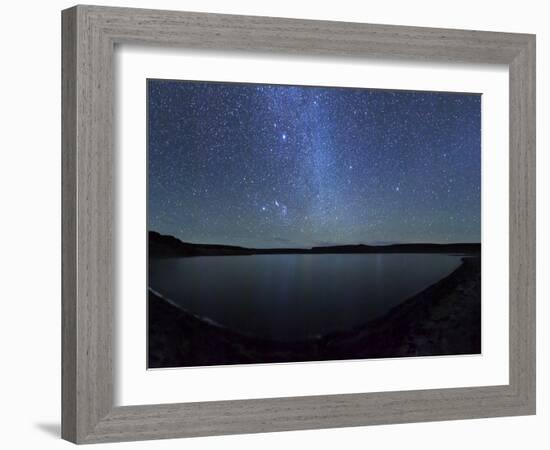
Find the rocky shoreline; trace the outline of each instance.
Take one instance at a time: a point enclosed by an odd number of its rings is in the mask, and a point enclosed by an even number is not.
[[[385,315],[349,331],[331,334],[301,342],[280,342],[247,336],[232,331],[183,310],[149,290],[148,303],[149,332],[148,337],[148,368],[157,368],[235,364],[289,362],[353,359],[470,354],[479,354],[481,350],[481,260],[479,256],[463,257],[461,265],[446,277],[392,309]]]

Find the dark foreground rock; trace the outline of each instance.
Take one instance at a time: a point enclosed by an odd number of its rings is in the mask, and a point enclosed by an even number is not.
[[[347,332],[329,334],[319,338],[301,342],[279,342],[245,336],[189,314],[150,291],[148,300],[149,316],[148,364],[150,368],[236,364],[308,361],[467,354],[477,354],[481,352],[481,265],[479,256],[463,258],[463,264],[448,276],[392,309],[386,315]]]

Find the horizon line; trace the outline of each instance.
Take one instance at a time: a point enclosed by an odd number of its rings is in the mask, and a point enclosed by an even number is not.
[[[385,247],[401,245],[474,245],[481,245],[481,241],[467,241],[459,242],[455,241],[449,242],[429,242],[425,241],[419,242],[404,242],[382,243],[350,243],[342,244],[330,243],[307,246],[295,247],[284,246],[280,247],[251,247],[243,245],[218,243],[191,242],[191,241],[184,240],[171,234],[164,234],[154,230],[148,230],[147,233],[154,233],[160,236],[169,237],[175,239],[184,244],[193,245],[197,245],[233,247],[249,250],[309,250],[317,248],[329,248],[351,246]]]

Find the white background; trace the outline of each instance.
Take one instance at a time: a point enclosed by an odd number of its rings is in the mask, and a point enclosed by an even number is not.
[[[386,391],[508,384],[508,284],[501,281],[508,278],[508,157],[508,70],[502,66],[411,63],[376,60],[355,62],[323,58],[296,58],[204,52],[200,53],[182,50],[159,51],[148,47],[129,46],[116,48],[116,103],[117,199],[116,233],[118,272],[115,332],[115,402],[119,405],[181,402]],[[254,82],[285,84],[389,88],[482,93],[482,296],[482,355],[321,362],[312,363],[245,365],[146,371],[146,285],[135,280],[146,280],[146,246],[144,241],[146,225],[146,203],[134,200],[146,196],[146,77],[154,78]]]
[[[2,146],[0,172],[2,216],[0,232],[3,251],[0,270],[3,289],[0,340],[2,344],[2,365],[0,389],[2,424],[2,446],[6,448],[67,448],[71,445],[59,439],[60,391],[60,9],[71,6],[71,2],[52,0],[48,2],[5,2],[2,11],[2,62],[0,99]],[[382,2],[364,2],[341,0],[337,2],[303,2],[279,0],[275,2],[206,0],[188,1],[119,1],[100,3],[111,5],[324,19],[537,33],[538,60],[537,65],[538,191],[538,344],[538,416],[369,427],[165,441],[118,444],[117,448],[180,448],[184,445],[189,449],[230,448],[250,449],[310,446],[318,449],[363,446],[418,449],[456,449],[489,447],[502,449],[545,448],[543,439],[548,440],[550,396],[544,379],[549,358],[546,343],[549,332],[542,327],[550,318],[542,300],[550,295],[547,275],[549,240],[543,229],[548,227],[548,201],[543,205],[550,182],[541,175],[550,169],[547,156],[542,152],[548,138],[542,125],[548,122],[548,50],[544,44],[550,37],[544,2],[524,0],[519,2],[464,0],[460,2],[389,0]]]

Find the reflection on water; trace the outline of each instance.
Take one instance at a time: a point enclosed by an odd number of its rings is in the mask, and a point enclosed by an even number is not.
[[[149,286],[153,289],[191,312],[208,318],[233,330],[248,334],[280,340],[299,340],[312,336],[340,330],[344,331],[364,323],[378,316],[447,275],[460,264],[460,256],[433,254],[361,254],[303,255],[289,254],[285,255],[215,256],[150,260],[149,265]]]

